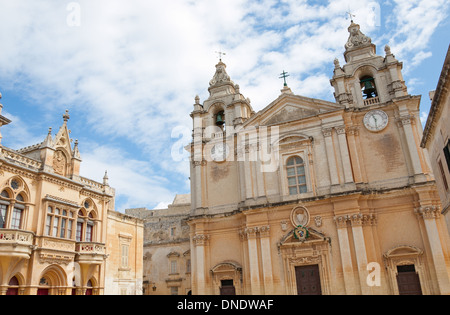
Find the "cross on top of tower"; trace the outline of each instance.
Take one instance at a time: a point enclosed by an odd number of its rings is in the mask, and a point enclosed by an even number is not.
[[[357,16],[355,15],[349,10],[349,11],[345,13],[349,16],[349,17],[351,21],[352,24],[354,22],[353,18]]]
[[[226,53],[219,51],[217,52],[215,53],[217,53],[220,60],[221,62],[222,60],[222,58],[225,54],[226,56]]]
[[[66,110],[64,116],[63,114],[63,118],[64,122],[66,122],[70,119],[69,110]]]
[[[283,69],[283,72],[279,75],[282,75],[278,78],[283,79],[284,79],[284,86],[287,87],[287,85],[286,78],[290,76],[288,73],[289,72],[285,72]]]

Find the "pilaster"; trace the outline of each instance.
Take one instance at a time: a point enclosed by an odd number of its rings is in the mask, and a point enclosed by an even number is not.
[[[324,137],[327,155],[328,167],[329,167],[330,179],[331,185],[338,185],[339,183],[339,179],[337,171],[337,167],[335,155],[332,138],[332,128],[323,128],[322,131]]]
[[[438,228],[436,220],[440,218],[440,207],[438,206],[428,205],[430,206],[422,206],[415,209],[415,212],[419,219],[423,219],[428,239],[437,279],[439,290],[441,295],[450,295],[450,281],[445,260],[442,243],[438,232]]]
[[[347,227],[348,216],[338,216],[334,218],[336,224],[338,235],[339,246],[341,257],[342,266],[345,289],[345,293],[351,295],[356,294],[355,282],[351,257],[350,245],[349,240],[348,234]]]
[[[264,279],[264,294],[269,295],[274,294],[273,275],[272,261],[271,257],[270,240],[270,225],[259,227],[260,237],[260,241],[262,261],[262,266]]]
[[[196,255],[196,266],[197,274],[196,272],[197,280],[197,295],[206,295],[209,293],[207,289],[206,274],[206,247],[209,243],[210,236],[205,234],[198,234],[194,236],[193,241],[195,247]]]
[[[346,132],[345,126],[341,126],[336,128],[336,130],[338,137],[340,151],[343,167],[344,177],[345,183],[353,183],[353,175],[351,163],[349,155],[348,145],[347,141]]]

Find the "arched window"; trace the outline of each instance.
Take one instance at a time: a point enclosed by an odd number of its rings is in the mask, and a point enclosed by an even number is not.
[[[16,202],[14,205],[14,207],[11,220],[11,229],[21,229],[22,227],[22,222],[23,214],[25,209],[24,200],[25,202],[24,198],[20,193],[16,198]]]
[[[0,199],[0,228],[6,228],[6,217],[9,205],[10,205],[10,202],[8,200]],[[3,191],[0,196],[6,199],[9,199],[10,197],[7,191]]]
[[[306,177],[305,171],[305,167],[303,159],[297,156],[288,159],[287,164],[287,175],[289,191],[289,195],[295,195],[307,192]]]
[[[74,212],[69,210],[58,208],[60,207],[49,206],[47,212],[46,227],[45,229],[46,235],[61,238],[72,239],[73,237],[72,233],[73,233],[74,216]]]
[[[76,230],[76,242],[91,242],[95,241],[95,224],[96,214],[94,210],[90,211],[88,215],[85,209],[79,209]]]

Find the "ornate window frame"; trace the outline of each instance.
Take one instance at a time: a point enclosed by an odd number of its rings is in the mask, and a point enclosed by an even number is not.
[[[281,188],[281,194],[284,200],[292,200],[297,199],[300,197],[312,197],[315,193],[315,178],[313,152],[313,138],[300,133],[295,132],[282,135],[276,144],[279,148],[280,159],[279,176],[279,185]],[[288,160],[296,156],[300,157],[304,163],[306,182],[307,192],[294,195],[290,195],[287,173],[287,164]]]
[[[243,279],[242,266],[236,262],[232,261],[225,261],[218,264],[212,268],[210,272],[212,276],[214,295],[220,295],[221,283],[222,280],[233,280],[233,284],[236,291],[236,295],[241,295],[243,291],[242,282],[243,284]]]

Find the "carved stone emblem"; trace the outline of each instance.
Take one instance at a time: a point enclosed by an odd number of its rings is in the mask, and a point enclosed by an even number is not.
[[[66,158],[63,153],[64,152],[58,151],[56,151],[54,155],[53,162],[53,167],[54,171],[56,174],[64,176],[65,175],[64,172],[66,164]]]
[[[304,227],[308,225],[310,220],[310,216],[308,211],[305,207],[301,206],[293,209],[291,213],[291,223],[292,223],[294,227],[303,226],[305,226]]]

